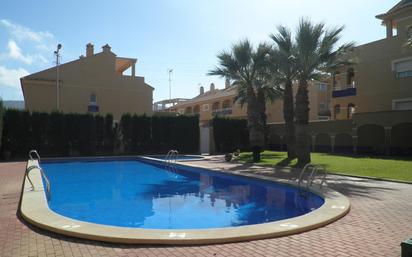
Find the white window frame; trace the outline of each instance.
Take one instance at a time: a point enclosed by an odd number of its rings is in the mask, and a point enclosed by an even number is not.
[[[401,99],[393,99],[392,102],[392,110],[395,110],[396,111],[400,109],[396,109],[396,104],[400,102],[412,102],[412,98],[403,98]],[[406,110],[408,110],[407,108]],[[410,110],[412,110],[411,108]]]
[[[209,104],[203,104],[202,107],[202,111],[207,112],[205,111],[209,111]]]
[[[327,90],[328,84],[326,83],[321,83],[317,84],[319,85],[319,91],[324,92],[328,91]]]
[[[396,64],[400,62],[412,61],[412,56],[409,56],[409,57],[398,59],[392,60],[391,63],[391,67],[392,71],[396,72]]]
[[[89,97],[89,105],[97,105],[97,94],[95,93],[91,93]],[[93,102],[91,98],[92,98],[93,95],[95,99],[94,100],[96,101]]]

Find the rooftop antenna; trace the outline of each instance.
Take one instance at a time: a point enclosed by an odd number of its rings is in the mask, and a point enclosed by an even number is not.
[[[169,80],[169,100],[171,100],[171,81],[172,83],[171,76],[173,71],[174,70],[169,68],[168,70]]]
[[[57,46],[56,52],[55,50],[54,53],[56,57],[56,110],[59,110],[60,102],[59,96],[60,92],[59,83],[59,66],[60,62],[59,61],[60,57],[61,57],[59,52],[62,47],[63,46],[59,43]]]

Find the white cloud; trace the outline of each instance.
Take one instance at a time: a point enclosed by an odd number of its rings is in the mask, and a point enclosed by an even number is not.
[[[46,56],[54,51],[54,46],[57,44],[53,34],[47,31],[35,31],[27,27],[20,25],[9,20],[0,19],[0,30],[2,27],[9,36],[9,40],[5,51],[0,51],[0,60],[16,60],[28,65],[43,65],[51,62],[44,57]]]
[[[23,68],[13,69],[8,69],[7,67],[1,66],[0,67],[0,86],[7,86],[20,89],[20,78],[29,75],[29,72]]]
[[[54,36],[50,32],[46,31],[34,31],[27,27],[22,26],[18,24],[12,22],[8,20],[3,19],[1,20],[0,21],[0,25],[6,28],[11,35],[15,38],[20,41],[27,40],[36,42],[40,42],[49,40],[53,40]]]
[[[27,56],[23,54],[20,48],[14,40],[9,40],[8,45],[8,55],[10,58],[18,60],[23,62],[27,64],[31,64],[33,61],[33,57],[32,57],[28,55]]]

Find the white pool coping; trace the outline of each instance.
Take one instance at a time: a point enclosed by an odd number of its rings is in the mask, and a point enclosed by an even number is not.
[[[294,234],[321,227],[326,225],[342,217],[350,211],[350,203],[347,197],[337,192],[326,187],[322,189],[311,189],[312,192],[317,194],[325,199],[324,204],[319,208],[311,212],[304,215],[284,220],[253,225],[226,228],[208,229],[152,229],[132,228],[103,225],[75,220],[58,214],[49,209],[39,169],[35,169],[30,172],[30,177],[36,190],[32,190],[31,186],[27,178],[25,178],[20,207],[19,211],[22,217],[29,223],[46,230],[69,236],[86,239],[116,243],[137,244],[165,244],[178,245],[223,243],[234,242],[277,237]],[[266,180],[289,184],[296,186],[296,184],[265,177]],[[205,167],[191,164],[178,164],[180,165],[206,169]],[[27,167],[38,164],[37,160],[27,162]],[[246,177],[262,178],[263,177],[251,174]]]

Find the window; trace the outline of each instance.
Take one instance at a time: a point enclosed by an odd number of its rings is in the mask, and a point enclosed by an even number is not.
[[[99,106],[97,104],[97,98],[95,93],[93,93],[90,95],[88,107],[88,112],[97,113],[99,112]]]
[[[407,98],[405,99],[399,99],[393,100],[392,105],[393,105],[392,109],[395,110],[412,110],[412,98]]]
[[[220,106],[220,103],[219,102],[215,102],[214,104],[213,102],[212,109],[214,111],[219,110]]]
[[[227,109],[231,108],[231,101],[229,100],[225,100],[222,105],[222,109]]]
[[[340,105],[338,104],[339,105],[335,105],[334,108],[334,118],[335,120],[337,116],[340,112]]]
[[[319,91],[327,91],[327,84],[323,83],[320,83],[319,86]]]
[[[410,58],[409,60],[401,61],[395,63],[394,66],[396,73],[396,78],[399,79],[410,77],[412,77],[412,61]]]
[[[333,90],[339,90],[341,89],[340,80],[341,75],[339,71],[336,71],[333,75]]]
[[[200,110],[200,106],[198,105],[196,105],[193,109],[194,114],[199,114]]]
[[[355,113],[356,107],[353,103],[349,103],[351,104],[348,104],[347,117],[349,119],[351,119],[352,118],[354,113]]]
[[[202,106],[202,110],[205,111],[209,111],[209,104],[203,104]]]
[[[354,88],[355,86],[355,72],[353,68],[349,68],[347,71],[347,88]]]
[[[405,71],[403,72],[397,72],[396,77],[399,79],[410,77],[412,77],[412,71]]]
[[[90,96],[89,103],[89,105],[96,105],[97,103],[97,99],[96,94],[92,93]]]

